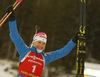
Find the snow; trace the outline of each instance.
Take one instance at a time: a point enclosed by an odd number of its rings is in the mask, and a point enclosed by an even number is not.
[[[85,69],[84,74],[88,76],[89,77],[100,77],[100,64],[94,63],[85,62]]]
[[[18,68],[18,62],[15,62],[7,60],[1,60],[0,58],[0,77],[17,77],[18,71],[17,66]]]
[[[4,60],[0,59],[0,77],[17,77],[18,73],[19,62],[12,61],[3,59]],[[84,72],[86,76],[87,74],[87,77],[100,77],[100,64],[93,63],[85,62],[85,71]],[[75,69],[74,71],[73,69],[74,73],[72,74],[67,74],[67,75],[63,73],[63,74],[60,75],[59,73],[59,76],[54,76],[57,77],[74,77],[75,75]],[[45,71],[45,73],[46,73],[46,72]],[[48,73],[47,72],[47,74],[48,74]]]
[[[0,59],[0,77],[17,77],[18,73],[18,71],[19,63],[17,62],[12,61],[3,59],[4,60]],[[73,77],[73,75],[67,74],[67,75],[63,73],[64,74],[57,76],[53,76],[56,77]],[[49,74],[46,72],[45,72],[45,73]],[[47,76],[42,76],[45,77]],[[47,71],[46,69],[45,71]],[[17,68],[17,69],[16,70],[16,68]],[[55,71],[54,70],[54,72],[55,72]]]
[[[97,69],[100,70],[100,64],[94,63],[85,62],[85,68]]]

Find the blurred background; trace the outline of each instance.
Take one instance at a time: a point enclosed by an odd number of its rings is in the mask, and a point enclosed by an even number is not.
[[[23,39],[26,45],[29,46],[31,45],[32,40],[35,33],[35,25],[41,26],[39,31],[42,31],[46,33],[48,37],[47,43],[46,47],[45,52],[48,52],[56,50],[61,48],[66,45],[75,34],[77,31],[78,33],[79,23],[79,0],[23,0],[23,1],[16,9],[16,15],[17,25],[18,31],[20,35]],[[100,64],[100,0],[88,0],[87,2],[86,18],[86,20],[87,36],[86,60],[86,62]],[[0,77],[4,77],[8,76],[12,77],[16,77],[18,73],[18,66],[19,56],[15,47],[9,36],[9,30],[8,19],[0,28],[0,67],[2,67],[4,68],[0,68],[0,72],[2,72],[1,76]],[[77,48],[75,47],[67,56],[49,64],[48,64],[44,70],[43,75],[42,77],[75,77],[75,72],[76,56]],[[11,5],[17,0],[0,0],[0,19],[3,17],[6,12],[6,8],[10,5]]]

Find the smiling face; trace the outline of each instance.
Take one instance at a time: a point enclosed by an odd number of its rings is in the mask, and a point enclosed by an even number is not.
[[[41,51],[38,52],[38,51],[37,52],[39,53],[43,51],[44,50],[46,45],[45,42],[41,41],[37,41],[33,43],[33,46],[36,47],[37,50],[41,50]]]

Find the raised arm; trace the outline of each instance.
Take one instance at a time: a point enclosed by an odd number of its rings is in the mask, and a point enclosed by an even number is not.
[[[78,35],[79,31],[68,43],[67,45],[60,49],[55,51],[50,52],[50,54],[49,55],[45,55],[45,65],[56,60],[61,58],[65,56],[69,53],[70,53],[70,52],[76,45],[78,37]]]
[[[45,56],[45,58],[46,64],[47,64],[61,58],[65,56],[74,48],[76,44],[72,41],[72,38],[68,43],[67,45],[60,49],[55,51],[50,52],[50,54]]]
[[[21,57],[26,54],[29,50],[29,49],[25,44],[23,40],[18,33],[17,28],[17,26],[15,18],[15,13],[13,9],[12,10],[13,7],[12,6],[8,6],[7,11],[8,12],[12,11],[12,13],[9,18],[9,25],[10,35],[11,39],[15,45],[17,49],[19,54]]]

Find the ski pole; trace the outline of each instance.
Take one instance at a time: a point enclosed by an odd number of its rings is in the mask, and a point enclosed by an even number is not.
[[[6,13],[2,18],[0,21],[0,26],[2,26],[2,25],[7,19],[7,18],[11,15],[12,11],[10,13]],[[18,5],[23,1],[21,0],[16,0],[14,4],[13,5],[13,10],[15,10]]]
[[[85,68],[84,64],[86,53],[86,36],[85,38],[86,32],[86,0],[79,0],[80,2],[80,7],[79,20],[79,30],[80,34],[78,34],[79,38],[77,41],[77,49],[76,62],[76,77],[84,77],[84,68]]]

